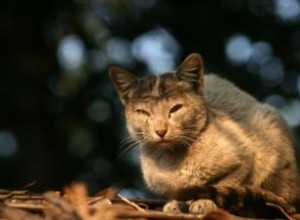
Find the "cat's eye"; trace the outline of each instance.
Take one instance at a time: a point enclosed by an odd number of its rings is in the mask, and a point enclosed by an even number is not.
[[[177,111],[182,108],[182,104],[178,104],[174,105],[170,110],[169,113],[171,114]]]
[[[138,109],[135,111],[139,114],[146,115],[146,116],[150,116],[150,113],[147,111],[143,109]]]

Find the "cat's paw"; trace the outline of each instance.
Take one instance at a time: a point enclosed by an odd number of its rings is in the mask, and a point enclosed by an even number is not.
[[[214,201],[213,201],[209,199],[201,199],[193,201],[192,201],[189,208],[189,212],[195,214],[206,214],[212,211],[217,210],[217,206]]]
[[[179,213],[186,212],[187,210],[187,205],[185,203],[174,200],[172,200],[168,202],[163,206],[163,212],[175,213]]]

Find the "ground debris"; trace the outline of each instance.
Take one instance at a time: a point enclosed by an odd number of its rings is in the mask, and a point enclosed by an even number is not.
[[[77,182],[65,188],[64,192],[50,191],[43,194],[34,194],[26,190],[13,191],[0,189],[0,220],[25,220],[29,219],[36,220],[246,220],[251,218],[245,218],[233,215],[224,210],[219,209],[204,216],[185,213],[166,213],[159,211],[166,202],[161,200],[142,199],[138,200],[129,200],[117,194],[116,188],[110,188],[101,192],[93,197],[88,197],[85,185]],[[291,216],[286,213],[279,207],[272,204],[268,204],[282,213],[285,218],[290,220],[295,219],[299,219],[300,214]]]

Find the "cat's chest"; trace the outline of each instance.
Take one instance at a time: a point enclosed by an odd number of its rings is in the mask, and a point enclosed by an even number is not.
[[[164,195],[169,196],[183,188],[187,188],[195,186],[199,186],[206,183],[209,179],[211,175],[211,170],[207,166],[203,166],[197,161],[193,160],[193,158],[189,158],[185,160],[179,162],[175,160],[169,160],[162,158],[159,160],[153,160],[142,156],[141,159],[142,170],[145,181],[149,188]]]

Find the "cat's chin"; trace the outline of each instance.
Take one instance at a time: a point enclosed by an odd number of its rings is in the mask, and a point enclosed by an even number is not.
[[[152,142],[152,146],[153,148],[166,149],[164,150],[172,149],[177,147],[177,143],[173,141],[163,140],[159,140],[161,141],[157,141],[153,143]]]

